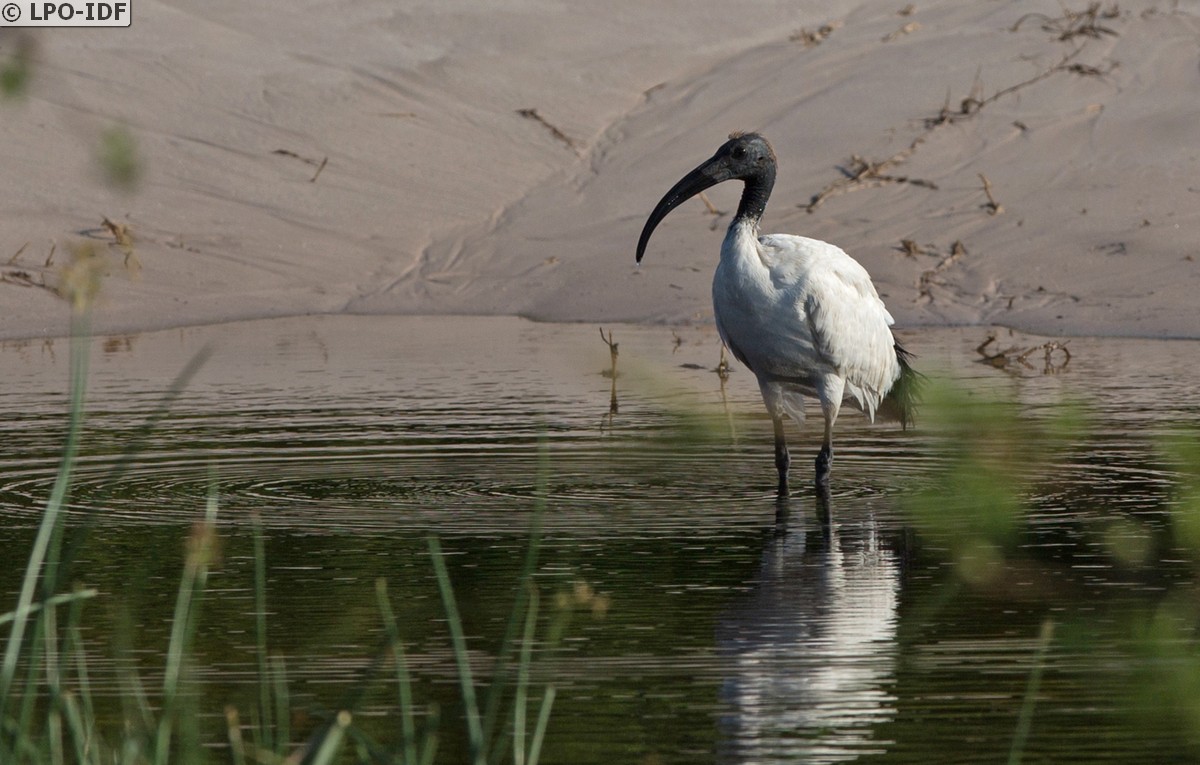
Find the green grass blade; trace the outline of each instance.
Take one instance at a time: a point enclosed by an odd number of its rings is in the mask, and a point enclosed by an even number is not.
[[[548,685],[544,695],[530,749],[527,765],[538,765],[540,754],[556,694],[556,688],[552,685]]]
[[[174,729],[179,720],[177,708],[185,660],[191,645],[198,619],[199,602],[205,588],[209,563],[215,552],[215,523],[217,508],[216,480],[210,478],[209,495],[204,522],[197,528],[189,542],[189,550],[185,563],[185,570],[178,589],[163,678],[163,709],[159,720],[154,762],[164,765],[168,762]]]
[[[59,647],[57,609],[47,607],[40,615],[44,631],[44,639],[39,642],[44,658],[44,665],[46,685],[50,695],[50,704],[46,714],[46,727],[50,761],[54,765],[64,765],[64,736],[60,706],[62,690],[61,683],[61,653]]]
[[[1032,725],[1033,715],[1045,662],[1045,657],[1054,634],[1054,621],[1047,620],[1042,625],[1033,667],[1030,674],[1023,703],[1008,759],[1008,765],[1020,765]]]
[[[272,712],[272,685],[269,679],[267,625],[265,542],[262,523],[259,515],[255,513],[253,518],[256,646],[256,656],[258,672],[258,745],[261,750],[274,753],[278,752],[272,724],[276,716]]]
[[[443,558],[443,554],[437,537],[431,535],[427,540],[451,636],[457,666],[462,698],[466,712],[468,732],[468,742],[471,755],[471,762],[475,765],[485,765],[485,744],[465,639],[460,618],[450,580]]]
[[[37,614],[44,606],[51,607],[67,604],[73,604],[74,602],[96,597],[99,590],[88,588],[69,593],[63,593],[50,598],[44,601],[32,604],[30,608],[30,614]],[[0,626],[14,620],[16,612],[8,612],[0,616]]]
[[[67,693],[61,700],[61,710],[66,723],[66,728],[71,737],[75,758],[75,762],[81,765],[97,762],[97,752],[93,746],[94,736],[94,728],[92,723],[86,719],[73,695]]]
[[[233,765],[246,765],[245,746],[241,730],[240,719],[236,708],[232,706],[227,706],[225,712],[227,739],[230,748],[231,758]]]
[[[398,626],[388,598],[386,580],[381,578],[376,581],[377,599],[388,640],[393,649],[399,705],[400,707],[403,760],[404,765],[417,765],[417,744],[410,676]]]
[[[79,703],[73,698],[67,698],[71,711],[72,727],[77,737],[78,763],[98,762],[98,751],[96,747],[96,735],[95,714],[92,702],[92,693],[85,649],[80,627],[82,607],[85,598],[75,598],[70,601],[68,616],[68,633],[70,652],[74,659],[74,672],[78,693]],[[79,590],[74,594],[80,594],[89,591]]]
[[[148,732],[153,729],[153,718],[144,687],[137,673],[136,662],[128,645],[123,645],[117,663],[121,689],[121,699],[125,712],[126,719],[136,719],[141,731]],[[127,742],[133,741],[132,737],[127,737]]]
[[[286,668],[285,663],[282,657],[271,657],[272,682],[274,689],[274,698],[276,719],[275,724],[275,739],[278,749],[276,754],[281,755],[285,752],[290,743],[290,698],[288,692]]]
[[[513,726],[513,757],[514,765],[525,765],[525,746],[527,695],[529,685],[533,645],[535,633],[539,600],[533,582],[529,581],[528,586],[533,591],[529,596],[529,605],[527,611],[518,667],[518,676],[514,699]]]
[[[340,751],[346,732],[352,721],[352,715],[347,711],[340,711],[326,733],[311,760],[309,765],[328,765],[333,762]]]
[[[16,726],[20,736],[27,738],[32,728],[35,709],[38,699],[38,679],[41,675],[44,656],[43,651],[33,650],[30,655],[28,661],[28,667],[24,680],[24,689],[19,695],[21,705]],[[41,646],[44,640],[43,632],[45,623],[39,619],[34,623],[32,632],[30,636],[30,646]]]
[[[437,732],[440,722],[440,709],[435,703],[428,708],[424,737],[424,744],[421,755],[420,765],[431,765],[437,750],[438,740]]]

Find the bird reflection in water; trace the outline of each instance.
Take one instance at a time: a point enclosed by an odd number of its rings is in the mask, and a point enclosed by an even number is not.
[[[722,704],[720,762],[766,763],[786,762],[835,763],[886,750],[888,742],[876,738],[874,728],[894,718],[896,700],[889,690],[895,676],[897,609],[901,567],[899,554],[883,540],[874,517],[832,520],[827,499],[818,495],[816,514],[792,519],[782,499],[774,532],[765,542],[759,574],[753,589],[733,603],[717,624],[716,644],[729,669],[721,690]]]

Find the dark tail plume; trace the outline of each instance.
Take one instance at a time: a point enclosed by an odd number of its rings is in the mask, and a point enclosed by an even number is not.
[[[914,356],[895,341],[894,348],[901,370],[900,375],[892,386],[881,405],[881,412],[885,415],[897,419],[905,429],[914,422],[915,411],[920,400],[921,391],[924,386],[925,376],[913,369],[910,363]]]

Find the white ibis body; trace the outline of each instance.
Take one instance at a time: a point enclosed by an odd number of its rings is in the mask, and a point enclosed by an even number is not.
[[[783,427],[785,415],[803,422],[805,394],[818,399],[825,423],[823,444],[816,459],[816,484],[827,495],[833,455],[832,431],[843,402],[855,406],[872,419],[881,406],[888,406],[906,427],[911,418],[917,375],[908,364],[909,355],[896,341],[890,328],[893,323],[865,268],[835,245],[797,235],[759,235],[759,224],[775,180],[777,160],[769,143],[759,134],[734,134],[714,155],[671,188],[650,214],[637,245],[637,260],[640,264],[652,232],[667,214],[685,200],[720,182],[739,179],[745,184],[739,207],[724,239],[713,283],[714,312],[719,335],[732,353],[755,374],[774,429],[779,495],[787,496],[790,460]]]

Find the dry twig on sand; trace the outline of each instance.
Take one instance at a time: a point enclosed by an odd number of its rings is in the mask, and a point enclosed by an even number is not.
[[[933,301],[932,287],[939,284],[937,277],[967,255],[967,250],[961,240],[957,240],[952,244],[950,254],[945,256],[931,269],[923,271],[918,278],[917,288],[918,292],[917,300],[924,298],[931,302]],[[932,251],[922,249],[913,254],[926,254],[937,255],[936,249]],[[912,240],[902,240],[902,245],[908,245]]]
[[[800,42],[806,47],[812,47],[818,45],[831,35],[834,31],[842,26],[842,21],[835,21],[821,26],[815,31],[811,31],[806,28],[802,28],[790,36],[789,40],[793,42]]]
[[[893,174],[888,171],[911,158],[928,136],[941,127],[974,117],[986,107],[1002,98],[1039,82],[1060,71],[1074,71],[1072,61],[1083,49],[1082,45],[1062,57],[1059,62],[1028,79],[1002,89],[986,97],[982,97],[982,88],[977,82],[970,95],[960,101],[958,111],[951,110],[949,94],[944,105],[937,114],[924,120],[925,132],[914,139],[907,148],[882,161],[869,161],[858,155],[852,155],[849,167],[841,169],[846,177],[832,182],[812,197],[806,205],[798,205],[811,214],[829,198],[852,191],[892,184],[904,184],[938,190],[935,181]],[[1003,209],[988,195],[994,206],[989,206],[990,214],[997,214]]]
[[[1116,3],[1103,10],[1100,2],[1092,2],[1084,11],[1071,11],[1064,8],[1062,17],[1053,18],[1043,13],[1028,13],[1019,18],[1009,30],[1015,33],[1028,19],[1038,19],[1042,21],[1041,28],[1045,31],[1054,33],[1061,42],[1080,37],[1098,39],[1105,35],[1118,36],[1117,32],[1100,24],[1100,20],[1118,19],[1121,13]]]
[[[6,265],[14,265],[17,260],[29,245],[29,242],[25,242],[14,254],[7,262]]]
[[[29,269],[17,266],[17,261],[30,245],[27,241],[0,267],[0,283],[24,287],[33,287],[47,290],[55,293],[57,289],[46,281],[46,272],[52,261],[56,245],[52,242],[50,252],[43,267],[39,270],[36,266]]]
[[[285,149],[276,149],[271,152],[272,154],[289,157],[303,162],[317,168],[315,173],[309,180],[310,183],[315,183],[317,179],[326,166],[328,161],[328,156],[323,157],[321,160],[317,160],[303,156],[293,151]]]
[[[867,188],[874,188],[891,184],[907,184],[937,190],[937,184],[930,180],[892,174],[886,171],[907,160],[924,140],[924,136],[920,136],[906,149],[886,159],[879,161],[869,161],[858,155],[852,155],[849,167],[842,169],[846,177],[831,183],[811,198],[807,205],[801,205],[807,212],[812,213],[827,199],[852,191]]]
[[[101,223],[112,235],[114,239],[113,244],[119,248],[124,254],[124,266],[131,276],[137,277],[141,270],[141,264],[135,253],[132,233],[127,224],[117,223],[104,216]]]
[[[1059,72],[1071,70],[1071,61],[1082,52],[1085,47],[1081,45],[1071,52],[1063,56],[1059,62],[1028,79],[1002,89],[985,98],[976,97],[978,85],[972,90],[972,94],[961,100],[958,112],[952,111],[949,107],[949,99],[938,114],[924,120],[927,132],[946,124],[951,124],[976,116],[986,107],[1006,96],[1037,83]]]
[[[919,30],[922,26],[916,21],[908,22],[898,29],[884,36],[881,41],[886,43],[891,42],[905,35],[911,34]]]
[[[720,225],[720,219],[727,215],[727,211],[719,210],[711,201],[708,197],[705,192],[700,192],[698,196],[705,206],[709,215],[715,216],[710,226],[710,230],[716,230]]]
[[[553,137],[563,143],[578,154],[581,154],[581,148],[577,142],[543,117],[536,108],[523,108],[516,110],[516,113],[525,118],[539,123],[549,130]]]
[[[997,215],[1003,212],[1003,206],[997,202],[992,192],[992,188],[990,182],[984,173],[981,172],[977,174],[983,185],[983,190],[989,202],[983,207],[988,210],[989,215]]]

